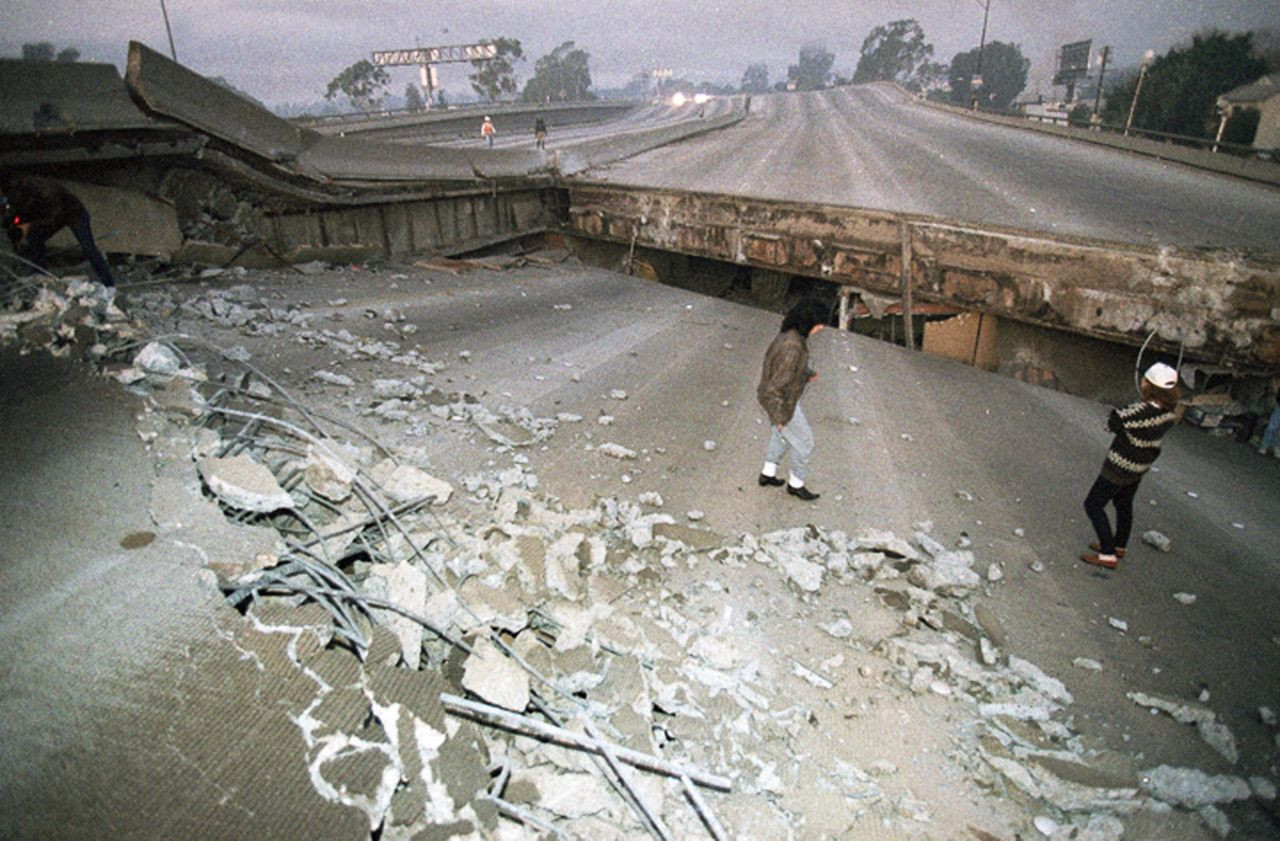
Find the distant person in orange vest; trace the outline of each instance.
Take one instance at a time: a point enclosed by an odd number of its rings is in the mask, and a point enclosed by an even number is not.
[[[496,130],[489,116],[485,116],[481,128],[481,136],[487,140],[488,147],[493,148],[494,138]]]
[[[65,227],[71,230],[99,280],[107,287],[115,287],[115,282],[105,259],[95,244],[90,225],[90,216],[80,199],[60,184],[44,178],[0,173],[0,206],[3,210],[3,225],[15,251],[26,251],[35,265],[44,270],[48,269],[45,245],[52,236]]]

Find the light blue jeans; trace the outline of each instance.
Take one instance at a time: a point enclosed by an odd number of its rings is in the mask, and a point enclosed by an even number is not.
[[[766,462],[778,465],[786,455],[788,450],[792,451],[790,472],[792,477],[800,482],[804,481],[808,462],[814,448],[814,439],[812,431],[801,408],[798,404],[790,421],[781,429],[771,425],[771,434],[765,457]]]
[[[1280,430],[1280,403],[1271,414],[1268,424],[1262,435],[1261,440],[1259,445],[1259,449],[1264,450],[1275,445],[1277,434]]]

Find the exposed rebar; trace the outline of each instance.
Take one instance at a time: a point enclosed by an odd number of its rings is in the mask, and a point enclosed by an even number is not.
[[[524,715],[490,705],[472,701],[446,693],[439,697],[448,712],[489,724],[595,753],[601,749],[594,741],[566,729],[543,723]],[[616,756],[622,761],[633,766],[679,779],[683,776],[704,787],[722,791],[730,791],[733,783],[725,777],[682,767],[674,763],[618,745],[610,745]]]

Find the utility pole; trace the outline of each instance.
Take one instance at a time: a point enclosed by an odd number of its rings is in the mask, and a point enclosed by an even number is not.
[[[1093,111],[1096,116],[1099,112],[1100,104],[1103,88],[1103,82],[1110,51],[1110,46],[1104,46],[1101,51],[1100,58],[1100,66],[1097,91],[1096,90],[1094,107]]]
[[[1149,49],[1144,54],[1137,83],[1125,126],[1124,135],[1128,136],[1134,117],[1139,97],[1148,67],[1154,56],[1154,51]]]
[[[972,110],[977,110],[977,96],[976,87],[981,85],[982,73],[982,62],[985,45],[985,38],[987,30],[989,12],[990,0],[984,0],[984,15],[981,33],[979,50],[977,60],[977,67],[974,76],[976,83],[971,91],[971,106]]]
[[[165,2],[165,0],[160,0],[160,3],[171,50],[171,55],[174,62],[177,63],[176,50],[174,43],[172,32]]]

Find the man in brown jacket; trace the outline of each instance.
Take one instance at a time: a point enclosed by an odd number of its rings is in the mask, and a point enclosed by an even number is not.
[[[813,433],[798,403],[807,384],[818,377],[808,366],[807,338],[822,330],[830,313],[830,308],[818,301],[809,300],[797,304],[786,314],[780,331],[768,348],[763,362],[761,378],[757,391],[758,401],[769,417],[772,428],[764,465],[757,483],[762,486],[781,486],[784,482],[778,475],[779,463],[792,450],[789,480],[785,482],[789,494],[806,501],[816,500],[820,495],[812,492],[805,485],[806,466],[814,448]]]
[[[3,212],[3,224],[15,251],[26,250],[34,264],[44,270],[48,270],[45,243],[64,226],[71,230],[98,278],[105,286],[113,287],[115,283],[107,262],[95,244],[90,225],[90,216],[80,199],[60,184],[41,177],[0,173],[0,202]]]

